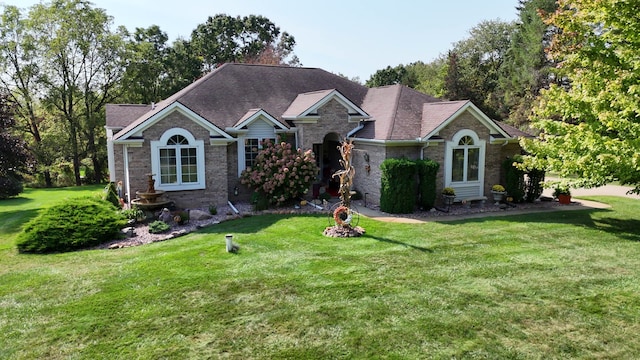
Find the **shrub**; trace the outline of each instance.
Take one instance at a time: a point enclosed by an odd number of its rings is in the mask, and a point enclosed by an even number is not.
[[[170,226],[166,223],[162,221],[158,220],[149,224],[148,230],[149,232],[154,234],[166,232],[170,229]]]
[[[119,212],[114,210],[110,204],[96,197],[70,198],[63,203],[55,205],[45,210],[38,216],[27,223],[17,239],[18,250],[23,253],[46,253],[71,251],[97,245],[118,238],[120,229],[126,225],[126,218]]]
[[[146,217],[144,211],[136,207],[133,207],[135,208],[121,210],[121,214],[125,217],[130,220],[134,220],[143,219]]]
[[[4,177],[0,177],[0,199],[4,199],[16,196],[23,192],[23,185],[19,180],[12,176],[6,176]]]
[[[503,164],[506,174],[506,183],[505,187],[508,194],[512,197],[514,202],[520,202],[524,201],[528,202],[532,202],[539,198],[543,191],[542,183],[545,177],[545,171],[536,169],[526,170],[520,169],[516,164],[522,162],[522,157],[517,155],[512,158],[507,158]]]
[[[218,213],[217,206],[215,205],[210,205],[208,209],[209,209],[209,213],[212,215],[216,215]]]
[[[288,201],[299,197],[306,193],[317,175],[318,171],[313,152],[309,150],[304,152],[300,149],[292,150],[291,144],[283,142],[276,144],[266,141],[263,150],[256,156],[255,165],[244,170],[241,175],[241,183],[249,186],[257,192],[264,194],[269,204],[281,205]]]
[[[416,196],[416,167],[415,162],[405,159],[390,159],[383,160],[381,167],[382,172],[381,179],[381,186],[380,209],[385,212],[392,213],[409,213],[413,212]]]
[[[440,164],[434,161],[429,159],[415,161],[418,174],[418,180],[419,198],[418,205],[422,208],[427,210],[434,207],[436,196],[436,179]]]
[[[108,202],[112,204],[115,208],[120,209],[121,209],[120,199],[119,198],[116,191],[116,186],[114,182],[109,182],[111,183],[108,183],[104,190],[104,192],[103,199]]]
[[[513,198],[513,202],[518,203],[523,202],[526,190],[526,184],[524,178],[525,172],[519,169],[513,165],[516,159],[512,158],[507,158],[503,163],[503,168],[505,171],[506,182],[505,183],[505,188],[509,196]]]

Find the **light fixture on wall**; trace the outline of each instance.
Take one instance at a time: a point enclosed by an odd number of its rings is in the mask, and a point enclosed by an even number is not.
[[[234,188],[234,195],[237,196],[238,196],[239,192],[239,191],[237,184]]]

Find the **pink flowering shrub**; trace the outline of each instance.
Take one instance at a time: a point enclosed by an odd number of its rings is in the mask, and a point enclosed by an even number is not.
[[[247,185],[266,197],[268,204],[281,205],[290,200],[301,196],[307,192],[312,183],[316,178],[318,170],[313,152],[309,150],[304,152],[300,149],[292,150],[291,144],[283,142],[276,144],[266,141],[263,150],[256,156],[255,165],[244,170],[241,175],[241,183]]]

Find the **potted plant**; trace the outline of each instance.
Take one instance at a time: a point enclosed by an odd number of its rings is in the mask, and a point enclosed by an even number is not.
[[[442,190],[442,194],[444,201],[445,205],[449,206],[452,205],[455,199],[455,189],[451,187],[446,187]]]
[[[565,185],[557,185],[553,193],[554,198],[557,198],[559,203],[562,204],[570,204],[571,202],[571,193],[569,187]]]
[[[503,200],[506,193],[504,186],[500,185],[501,184],[496,184],[492,186],[492,192],[493,198],[495,201],[495,205],[499,205],[499,203]]]

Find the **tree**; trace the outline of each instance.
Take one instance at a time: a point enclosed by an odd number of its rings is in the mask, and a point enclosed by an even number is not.
[[[27,20],[18,8],[14,6],[5,6],[4,12],[0,18],[0,68],[4,76],[0,76],[0,82],[3,90],[14,105],[15,117],[19,123],[18,128],[32,139],[30,149],[33,156],[41,167],[45,182],[45,186],[52,187],[52,180],[48,169],[52,164],[54,159],[43,134],[43,119],[39,112],[40,104],[37,95],[45,90],[40,81],[42,60],[41,53],[36,46],[36,35],[29,26]]]
[[[505,55],[510,45],[510,40],[515,25],[510,22],[505,22],[498,20],[493,20],[482,22],[470,30],[470,37],[456,43],[450,53],[445,95],[454,101],[465,98],[473,102],[490,117],[500,119],[505,118],[506,114],[498,87],[501,67],[505,59]]]
[[[29,170],[31,164],[29,152],[26,147],[26,143],[13,134],[15,124],[12,107],[6,94],[0,94],[0,199],[15,196],[22,192],[21,177],[21,172]]]
[[[46,93],[45,102],[49,110],[55,113],[63,122],[68,135],[68,141],[72,150],[71,157],[76,186],[81,184],[80,165],[85,156],[91,159],[96,182],[102,181],[106,169],[104,121],[104,106],[116,98],[115,88],[122,78],[124,50],[123,34],[110,32],[112,20],[103,9],[92,8],[91,3],[85,0],[56,0],[51,3],[34,5],[30,13],[30,23],[35,34],[35,46],[43,53],[42,80]]]
[[[385,69],[379,70],[370,77],[371,78],[364,83],[368,87],[376,87],[399,84],[405,85],[412,88],[417,85],[417,80],[414,75],[407,70],[404,65],[401,64],[393,68],[388,65]]]
[[[279,28],[267,18],[259,15],[253,15],[242,17],[233,17],[222,13],[208,18],[206,22],[198,25],[191,35],[191,45],[193,50],[202,61],[203,71],[207,72],[226,62],[238,62],[253,61],[270,48],[284,58],[290,55],[295,45],[295,38],[286,32],[281,33]]]
[[[599,186],[617,180],[624,184],[633,185],[636,193],[640,192],[640,117],[640,75],[637,52],[640,47],[640,19],[637,15],[636,3],[618,0],[559,0],[558,10],[546,18],[546,23],[558,29],[547,51],[557,65],[555,69],[557,77],[566,77],[570,82],[570,87],[552,84],[549,89],[541,92],[540,105],[535,108],[532,124],[541,131],[539,137],[532,141],[523,141],[523,145],[530,155],[525,157],[523,167],[545,169],[555,171],[564,177],[577,175],[578,179],[570,182],[575,186]]]
[[[547,88],[552,80],[550,70],[553,65],[544,50],[549,44],[554,31],[554,27],[543,22],[542,16],[556,10],[556,0],[520,0],[518,9],[519,16],[504,63],[502,67],[499,84],[500,92],[504,94],[503,101],[509,115],[509,123],[518,126],[524,126],[528,124],[535,99],[541,89]]]

